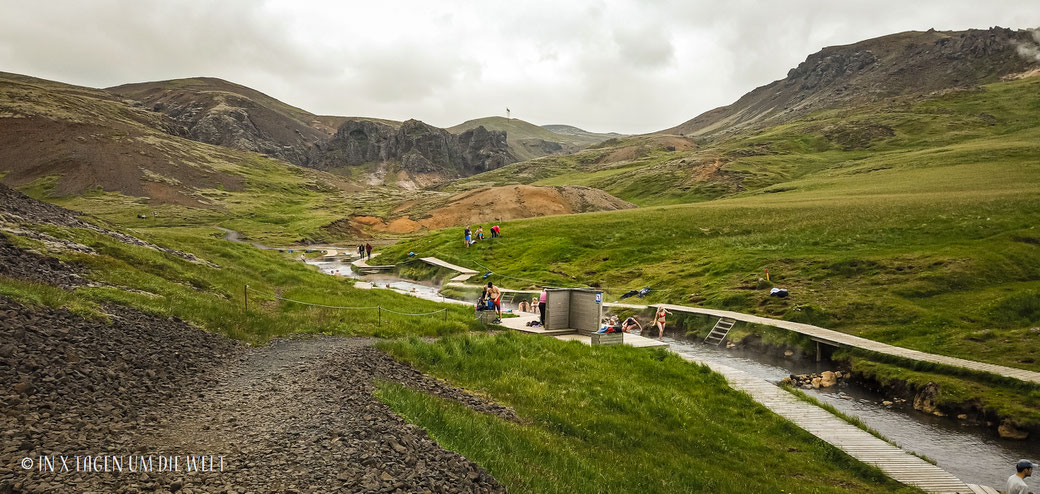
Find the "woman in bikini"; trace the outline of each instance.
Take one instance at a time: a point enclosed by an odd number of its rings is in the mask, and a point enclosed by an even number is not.
[[[656,313],[656,317],[655,324],[659,330],[659,338],[664,336],[663,334],[666,322],[666,315],[673,314],[662,307],[659,307]]]

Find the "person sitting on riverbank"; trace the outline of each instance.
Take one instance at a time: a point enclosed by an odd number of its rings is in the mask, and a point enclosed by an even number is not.
[[[1017,473],[1010,476],[1008,479],[1005,490],[1006,494],[1030,494],[1028,487],[1024,479],[1030,476],[1037,465],[1031,461],[1023,459],[1016,464]]]
[[[477,228],[476,233],[476,240],[482,240],[484,239],[484,235],[482,226],[481,226]]]
[[[527,301],[522,299],[518,306],[518,311],[521,312],[525,313],[530,311],[530,307]]]
[[[642,328],[641,324],[637,320],[635,316],[630,316],[622,323],[621,328],[623,332],[627,333],[631,333],[634,328],[638,328],[641,334]]]
[[[602,334],[614,333],[622,331],[622,327],[618,325],[618,320],[617,316],[611,316],[611,318],[596,332]]]
[[[530,308],[530,312],[534,313],[538,313],[538,298],[536,297],[532,297],[529,307]]]

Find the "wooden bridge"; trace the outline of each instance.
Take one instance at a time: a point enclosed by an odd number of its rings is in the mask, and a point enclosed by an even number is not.
[[[365,259],[361,258],[356,260],[351,263],[357,272],[363,274],[367,274],[385,271],[391,271],[395,269],[397,265],[369,265]],[[369,259],[374,258],[380,254],[373,254]]]
[[[901,358],[962,368],[1014,378],[1026,382],[1040,384],[1040,372],[1031,371],[918,351],[887,344],[848,334],[816,326],[728,311],[668,304],[655,304],[647,307],[662,307],[670,311],[712,316],[781,328],[802,334],[819,343],[839,347],[852,347]]]
[[[459,275],[452,278],[448,281],[461,283],[478,274],[477,271],[450,263],[447,262],[435,257],[425,257],[420,259],[430,265],[441,267],[461,273]]]

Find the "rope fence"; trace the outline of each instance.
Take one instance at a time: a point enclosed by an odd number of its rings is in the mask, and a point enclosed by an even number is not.
[[[248,293],[251,291],[258,294],[265,294],[270,296],[276,300],[308,306],[338,310],[376,310],[378,315],[378,324],[381,325],[383,312],[409,317],[423,317],[443,313],[445,322],[447,319],[448,309],[446,308],[429,312],[415,313],[401,312],[379,306],[338,306],[314,303],[297,300],[281,296],[275,293],[268,292],[266,293],[252,288],[248,285],[244,285],[244,306],[248,310]]]

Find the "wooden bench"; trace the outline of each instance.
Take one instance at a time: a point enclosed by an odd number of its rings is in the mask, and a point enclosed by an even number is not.
[[[591,333],[590,336],[592,345],[619,345],[623,343],[623,333],[619,332],[613,333]]]

